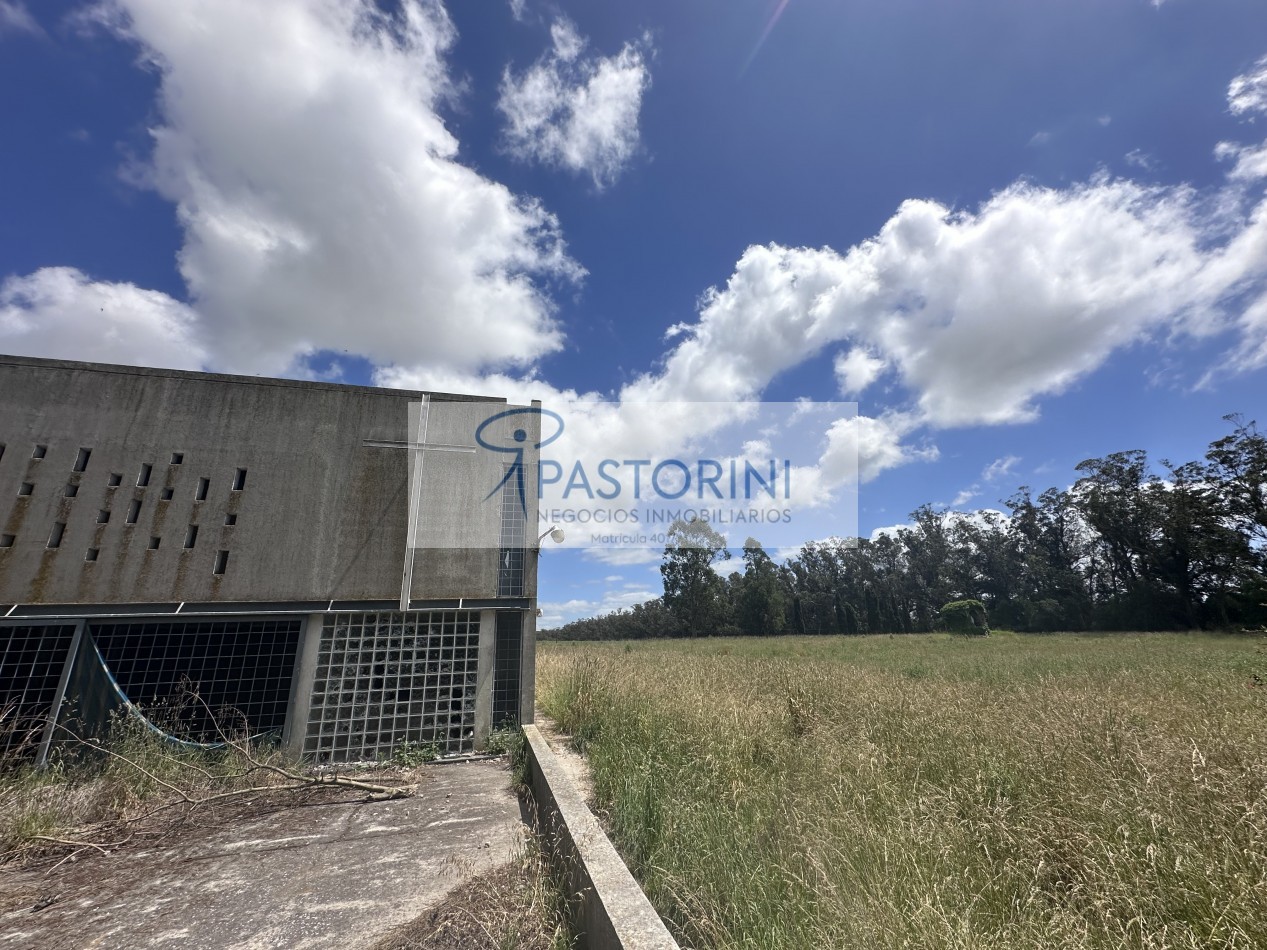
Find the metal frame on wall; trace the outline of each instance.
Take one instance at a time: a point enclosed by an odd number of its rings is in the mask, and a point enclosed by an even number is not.
[[[189,616],[158,621],[148,616],[0,621],[0,708],[13,705],[27,723],[25,741],[29,746],[33,732],[41,735],[32,757],[37,764],[45,764],[62,728],[68,736],[102,734],[112,714],[127,707],[146,717],[167,700],[173,714],[163,725],[188,735],[171,735],[183,741],[216,741],[224,734],[277,735],[281,740],[295,672],[303,617]],[[245,715],[245,721],[215,718],[231,710]],[[15,751],[11,737],[4,736],[0,753]],[[264,703],[256,703],[255,689],[270,694]],[[54,668],[57,674],[55,688],[48,688]]]
[[[395,611],[383,610],[302,613],[293,609],[247,614],[140,613],[0,620],[0,709],[15,687],[25,720],[37,763],[46,762],[60,723],[86,735],[102,730],[112,714],[128,705],[155,713],[158,729],[184,741],[215,741],[221,733],[277,736],[292,753],[329,760],[380,758],[402,743],[433,744],[441,755],[469,754],[481,748],[489,730],[522,719],[526,610],[502,598],[459,609]],[[181,705],[178,693],[196,690],[198,699]],[[215,716],[221,710],[244,714]],[[33,651],[33,661],[17,659]]]

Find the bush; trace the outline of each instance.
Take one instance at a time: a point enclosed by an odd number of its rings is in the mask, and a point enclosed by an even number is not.
[[[980,600],[969,599],[949,602],[940,609],[941,622],[952,632],[986,636],[989,630],[985,606]]]

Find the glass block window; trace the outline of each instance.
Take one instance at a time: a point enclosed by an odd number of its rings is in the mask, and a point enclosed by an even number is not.
[[[386,758],[399,743],[434,743],[441,755],[473,752],[479,645],[479,611],[412,611],[336,614],[325,616],[314,681],[304,753],[326,762]]]

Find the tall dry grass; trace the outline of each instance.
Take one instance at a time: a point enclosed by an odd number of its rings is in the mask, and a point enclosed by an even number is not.
[[[177,822],[200,808],[206,817],[215,805],[234,806],[253,800],[247,790],[275,784],[280,792],[286,783],[268,767],[291,765],[273,744],[241,744],[240,748],[208,749],[173,744],[160,738],[135,719],[119,716],[112,722],[107,742],[71,739],[69,731],[54,748],[47,767],[35,767],[28,756],[0,757],[0,864],[61,857],[67,848],[110,850],[136,836],[160,836],[170,823]]]
[[[540,645],[538,675],[540,703],[589,755],[600,807],[618,845],[655,904],[688,946],[739,948],[1090,948],[1267,947],[1267,698],[1253,677],[1267,672],[1263,641],[1225,637],[1116,635],[952,639],[944,636]]]

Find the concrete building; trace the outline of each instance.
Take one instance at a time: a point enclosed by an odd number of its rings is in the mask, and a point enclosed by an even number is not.
[[[334,760],[382,757],[403,742],[432,743],[448,755],[477,750],[496,723],[533,719],[536,572],[536,446],[540,439],[540,409],[479,397],[0,356],[0,714],[0,752],[23,740],[42,757],[59,731],[54,720],[94,729],[117,707],[134,704],[167,732],[192,741],[211,741],[219,721],[254,735],[273,734],[294,753]]]

